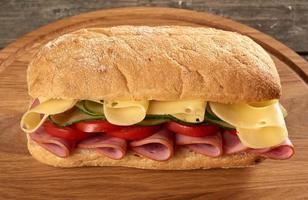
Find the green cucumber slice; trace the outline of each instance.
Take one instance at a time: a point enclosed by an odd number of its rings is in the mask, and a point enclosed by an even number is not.
[[[93,101],[90,101],[86,100],[85,102],[84,100],[84,105],[85,109],[91,113],[93,113],[95,115],[104,115],[103,104],[98,103]]]
[[[223,128],[230,129],[235,129],[235,127],[225,122],[220,120],[216,120],[210,119],[207,118],[206,120],[205,118],[205,122],[210,122],[211,124],[215,124]]]
[[[145,121],[146,120],[163,120],[167,121],[171,120],[182,124],[191,125],[195,125],[200,124],[203,122],[193,123],[187,122],[179,119],[171,115],[146,115]]]
[[[162,124],[170,120],[166,119],[147,119],[149,120],[144,120],[136,124],[136,125],[143,126],[152,126]]]
[[[157,119],[170,119],[169,116],[170,115],[146,115],[146,118],[144,119],[149,120],[151,120],[154,119],[152,120]]]
[[[203,123],[203,121],[202,121],[195,123],[184,121],[177,118],[171,115],[168,115],[171,120],[184,125],[199,125]]]
[[[230,129],[235,129],[235,127],[231,125],[226,122],[223,121],[215,115],[212,111],[209,106],[206,109],[205,117],[205,121],[214,124],[218,125],[223,128]]]
[[[83,121],[88,121],[93,120],[104,119],[104,116],[97,116],[89,115],[85,113],[78,109],[74,109],[76,110],[70,110],[60,114],[52,115],[49,116],[49,119],[55,124],[62,127],[67,126]]]
[[[76,103],[75,106],[81,111],[89,115],[96,116],[94,113],[88,111],[84,106],[84,101],[80,101]]]
[[[209,106],[207,106],[205,114],[205,118],[219,121],[223,121],[215,115],[212,111]]]

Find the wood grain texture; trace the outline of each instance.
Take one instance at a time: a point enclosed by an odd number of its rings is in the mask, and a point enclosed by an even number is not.
[[[305,60],[285,46],[265,34],[243,25],[217,16],[176,9],[151,8],[134,8],[98,11],[65,19],[41,28],[24,36],[0,52],[0,185],[0,198],[5,199],[143,199],[307,199],[308,177],[308,137],[307,133],[308,103],[308,65]],[[19,128],[19,121],[22,114],[26,109],[29,99],[26,88],[26,69],[27,65],[39,47],[54,38],[64,33],[84,27],[119,25],[120,24],[153,25],[168,25],[172,24],[198,26],[207,26],[240,32],[251,37],[265,48],[272,56],[282,79],[283,95],[280,102],[288,109],[289,115],[286,120],[291,139],[295,145],[296,153],[294,157],[289,160],[283,161],[268,160],[253,168],[223,170],[165,171],[151,171],[116,167],[60,169],[43,165],[34,160],[27,151],[25,142],[26,138]]]
[[[121,7],[142,6],[168,7],[189,9],[203,12],[205,11],[239,21],[243,23],[251,26],[276,38],[289,46],[298,52],[308,52],[308,41],[306,38],[308,34],[308,0],[259,0],[255,1],[247,0],[220,0],[216,1],[208,0],[111,0],[89,0],[85,1],[81,0],[25,0],[21,1],[17,0],[1,0],[0,7],[0,48],[2,48],[24,34],[40,26],[65,17],[79,14],[85,12],[101,9]]]

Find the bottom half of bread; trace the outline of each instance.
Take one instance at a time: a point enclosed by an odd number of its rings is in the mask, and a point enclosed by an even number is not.
[[[59,167],[71,167],[94,166],[116,166],[131,167],[145,169],[170,170],[180,170],[199,169],[222,168],[235,168],[252,166],[266,159],[258,155],[244,152],[231,155],[227,155],[216,158],[212,158],[201,154],[196,153],[185,147],[177,147],[174,155],[169,161],[156,161],[139,156],[130,151],[126,154],[124,158],[120,160],[114,160],[104,156],[91,149],[76,149],[73,154],[66,158],[61,158],[56,156],[43,148],[34,141],[28,138],[28,149],[32,156],[39,161],[48,165]]]

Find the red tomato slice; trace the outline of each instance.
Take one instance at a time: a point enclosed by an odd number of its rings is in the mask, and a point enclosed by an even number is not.
[[[43,126],[47,133],[53,136],[66,139],[69,140],[82,140],[92,135],[79,130],[75,129],[70,126],[64,127],[59,127],[55,125],[51,122],[49,121],[45,121],[47,122],[44,122]]]
[[[165,124],[166,128],[178,134],[180,134],[195,137],[200,137],[214,134],[218,132],[219,131],[219,127],[214,125],[192,125],[190,126],[181,124],[174,122],[169,122]]]
[[[139,140],[150,136],[159,130],[160,126],[158,125],[156,126],[134,126],[122,127],[121,129],[109,132],[106,133],[111,136],[120,138],[128,140]]]
[[[74,127],[79,130],[85,132],[89,133],[98,132],[107,132],[114,131],[121,128],[121,126],[114,125],[105,120],[95,120],[93,121],[89,121],[81,122],[74,124]]]
[[[228,132],[230,134],[237,135],[237,130],[233,129],[234,130],[226,130],[226,132]]]

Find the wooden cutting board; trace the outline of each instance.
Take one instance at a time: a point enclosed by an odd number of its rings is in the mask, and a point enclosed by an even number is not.
[[[308,63],[287,47],[270,37],[256,30],[236,22],[220,17],[209,14],[177,9],[161,8],[126,8],[123,9],[102,10],[64,19],[38,29],[19,39],[0,52],[0,199],[89,199],[93,198],[110,199],[118,199],[122,198],[133,199],[247,199],[308,199],[308,86]],[[226,30],[236,31],[251,37],[265,48],[272,56],[279,71],[283,87],[283,94],[281,101],[288,111],[289,115],[286,120],[291,138],[296,148],[296,154],[290,160],[282,161],[267,160],[254,168],[222,170],[224,169],[184,171],[154,171],[116,167],[59,169],[41,164],[33,159],[26,150],[25,135],[19,128],[19,123],[22,113],[26,110],[29,100],[26,83],[26,69],[29,62],[42,45],[58,36],[71,31],[87,27],[98,27],[119,25],[123,24],[146,25],[168,25],[172,24],[181,25],[214,27]]]

